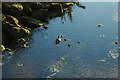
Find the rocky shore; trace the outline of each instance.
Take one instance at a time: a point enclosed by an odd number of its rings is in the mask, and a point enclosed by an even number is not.
[[[27,41],[30,39],[31,34],[30,34],[33,29],[34,31],[34,28],[41,27],[41,26],[45,29],[46,29],[49,27],[45,25],[48,24],[50,20],[57,17],[61,17],[61,19],[62,19],[66,18],[63,16],[66,14],[68,14],[69,17],[72,22],[72,7],[73,5],[77,5],[77,6],[82,8],[85,9],[85,6],[83,6],[78,2],[66,3],[68,2],[60,3],[44,2],[14,2],[3,2],[2,5],[2,20],[1,18],[2,24],[2,47],[5,46],[3,47],[11,48],[11,46],[15,46],[12,48],[19,47],[21,45],[20,43]],[[3,52],[5,50],[4,48]]]

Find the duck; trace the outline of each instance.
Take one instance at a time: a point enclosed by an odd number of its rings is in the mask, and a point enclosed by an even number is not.
[[[61,42],[62,41],[61,38],[57,38],[55,42],[57,44]]]
[[[70,43],[69,45],[68,43],[68,47],[71,47]]]
[[[64,38],[64,41],[67,41],[67,38]]]
[[[78,41],[78,44],[80,44],[80,41]]]
[[[100,27],[104,25],[103,24],[99,24],[96,26]]]
[[[58,38],[61,38],[61,35],[58,35]]]
[[[17,65],[18,67],[22,67],[23,65],[23,63],[18,63]]]
[[[48,29],[50,27],[47,26],[43,26],[44,29]]]
[[[115,44],[119,44],[119,42],[115,42]]]
[[[61,38],[65,36],[63,35],[61,35]]]

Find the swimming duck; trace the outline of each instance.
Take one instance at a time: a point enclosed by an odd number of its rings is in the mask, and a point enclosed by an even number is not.
[[[61,38],[61,35],[58,35],[58,38]]]
[[[80,41],[77,42],[80,44]]]
[[[55,42],[56,42],[56,44],[60,43],[62,41],[61,38],[57,38]]]
[[[48,29],[50,27],[47,26],[43,26],[44,29]]]
[[[65,35],[61,35],[61,39],[63,36]]]
[[[119,42],[115,42],[115,44],[119,44]]]
[[[103,24],[99,24],[96,26],[100,27],[104,25]]]
[[[68,43],[68,47],[71,47],[70,43],[69,45]]]
[[[67,41],[67,38],[64,38],[64,41]]]
[[[18,63],[17,65],[18,67],[22,67],[24,65],[22,63]]]

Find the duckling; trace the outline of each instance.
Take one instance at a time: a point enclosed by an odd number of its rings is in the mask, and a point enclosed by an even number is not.
[[[61,38],[61,35],[58,35],[58,38]]]
[[[11,51],[11,49],[7,48],[5,48],[5,51]]]
[[[96,26],[100,27],[104,25],[103,24],[99,24]]]
[[[70,43],[69,45],[68,43],[68,47],[71,47]]]
[[[61,35],[61,38],[65,36],[63,35]]]
[[[115,42],[115,44],[119,44],[119,42]]]
[[[43,26],[44,24],[39,23],[40,26]]]
[[[43,26],[44,29],[48,29],[50,27],[47,26]]]
[[[104,38],[106,36],[104,35],[100,35],[100,37]]]
[[[65,23],[63,20],[62,23]]]
[[[56,44],[60,43],[62,41],[61,38],[57,38],[55,42],[56,42]]]
[[[67,41],[67,38],[65,38],[64,41]]]
[[[23,65],[23,63],[18,63],[17,65],[18,67],[22,67]]]
[[[78,41],[78,44],[80,44],[80,41]]]

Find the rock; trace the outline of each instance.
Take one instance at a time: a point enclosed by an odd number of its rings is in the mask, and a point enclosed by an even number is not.
[[[6,19],[4,19],[2,23],[2,27],[3,33],[2,31],[3,36],[2,37],[4,41],[3,40],[3,44],[8,44],[15,41],[16,39],[16,42],[19,38],[23,37],[27,37],[26,36],[31,33],[30,32],[29,28],[25,27],[22,27],[19,22],[19,20],[16,20],[18,19],[14,17],[9,15],[6,15]]]
[[[18,19],[10,15],[6,15],[6,21],[5,19],[6,24],[8,24],[13,27],[16,26],[17,27],[21,27],[21,25],[19,25],[19,21],[17,20]]]
[[[2,4],[3,12],[4,13],[11,15],[18,16],[22,13],[23,7],[23,5],[19,3],[4,3]]]
[[[35,28],[42,26],[41,25],[41,24],[44,25],[41,23],[44,23],[39,20],[35,18],[26,16],[23,16],[19,18],[20,22],[26,26],[27,26],[34,29]],[[26,25],[26,23],[27,23],[27,24]]]
[[[47,9],[35,9],[31,12],[31,16],[35,18],[40,19],[40,17],[43,17],[43,14],[44,16],[47,11]]]

